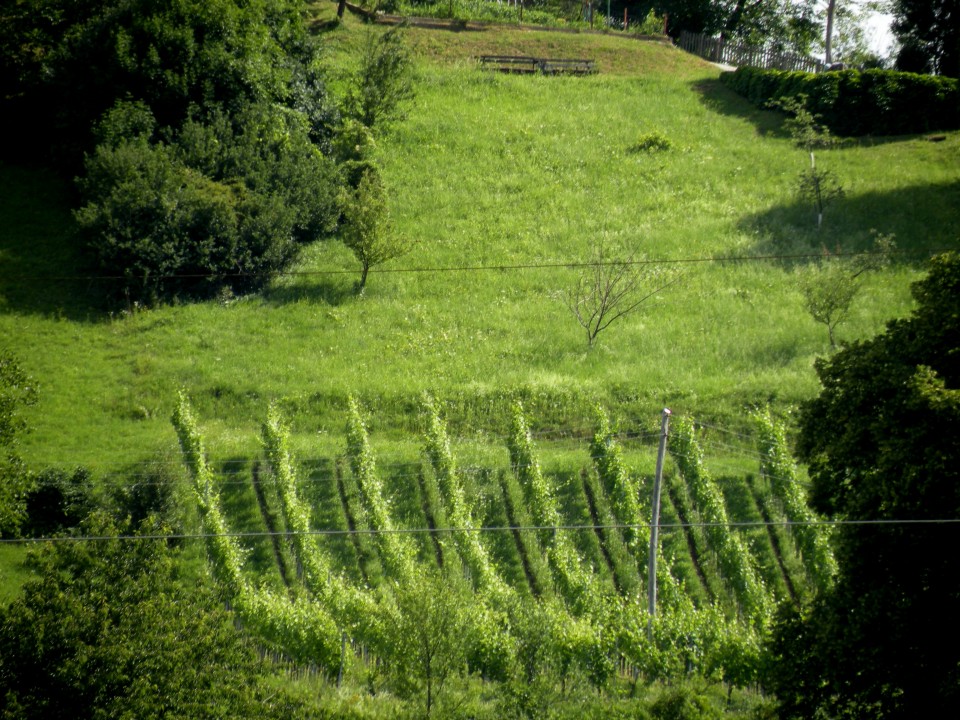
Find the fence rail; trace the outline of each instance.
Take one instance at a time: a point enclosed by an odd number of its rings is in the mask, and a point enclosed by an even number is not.
[[[825,70],[825,65],[819,60],[805,56],[783,52],[769,48],[750,46],[704,35],[682,31],[678,44],[680,48],[713,62],[726,64],[738,67],[745,66],[769,69],[796,70],[816,73]]]

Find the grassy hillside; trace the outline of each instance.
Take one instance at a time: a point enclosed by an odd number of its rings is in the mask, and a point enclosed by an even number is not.
[[[778,116],[754,110],[719,85],[717,69],[670,46],[608,35],[498,29],[458,32],[412,28],[408,37],[418,56],[417,97],[406,120],[378,140],[397,231],[416,241],[414,251],[373,274],[362,298],[353,293],[357,265],[336,241],[307,248],[297,269],[261,294],[201,304],[103,311],[98,303],[103,281],[87,281],[73,242],[69,187],[40,170],[1,166],[3,232],[0,332],[41,386],[41,403],[31,411],[23,450],[30,465],[87,466],[111,472],[170,448],[175,441],[168,421],[177,388],[186,388],[221,452],[249,454],[257,445],[253,435],[270,401],[279,401],[292,419],[302,456],[325,456],[341,448],[345,399],[356,393],[372,411],[374,437],[396,436],[399,456],[409,455],[403,436],[419,422],[410,411],[425,390],[447,401],[454,432],[465,437],[502,428],[511,396],[525,396],[536,428],[575,433],[589,424],[589,407],[599,399],[632,430],[654,423],[662,405],[733,426],[745,405],[768,401],[785,408],[815,393],[812,359],[829,351],[826,332],[805,314],[795,283],[795,266],[809,260],[753,257],[865,247],[872,229],[895,234],[900,249],[924,251],[957,244],[960,135],[933,144],[922,137],[863,140],[820,154],[818,161],[841,177],[848,196],[828,209],[824,231],[817,236],[811,211],[796,199],[796,177],[807,160],[780,131]],[[589,260],[597,243],[648,259],[678,282],[604,333],[592,349],[560,298],[581,271],[563,266]],[[914,254],[871,280],[839,336],[847,340],[875,333],[887,319],[904,314],[920,257]],[[596,58],[602,72],[590,78],[503,76],[481,72],[472,58],[485,51]],[[328,33],[333,69],[346,67],[367,29],[352,19]],[[648,152],[634,148],[650,132],[671,141],[666,151]]]

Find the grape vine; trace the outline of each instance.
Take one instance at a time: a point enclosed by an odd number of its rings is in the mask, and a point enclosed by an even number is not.
[[[696,439],[693,424],[682,418],[676,418],[672,427],[668,447],[691,493],[705,527],[706,533],[718,559],[721,571],[731,585],[746,617],[758,627],[763,626],[770,617],[770,598],[755,567],[753,558],[742,539],[731,530],[723,496],[705,467],[701,448]]]
[[[814,524],[816,517],[807,504],[805,494],[797,476],[797,468],[790,455],[787,447],[785,427],[782,423],[775,422],[768,409],[753,413],[761,462],[761,475],[769,481],[773,495],[779,499],[797,545],[806,572],[818,590],[823,590],[831,584],[837,569],[837,565],[824,530]]]

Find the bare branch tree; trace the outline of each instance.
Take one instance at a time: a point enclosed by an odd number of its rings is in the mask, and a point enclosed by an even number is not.
[[[617,320],[637,310],[648,300],[680,279],[666,277],[664,271],[630,255],[626,259],[609,257],[603,243],[598,243],[594,249],[594,257],[584,268],[576,283],[563,297],[564,302],[586,333],[588,344],[592,347],[598,335]]]

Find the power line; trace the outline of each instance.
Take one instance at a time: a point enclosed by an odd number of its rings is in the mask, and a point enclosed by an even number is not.
[[[363,529],[324,529],[301,533],[290,531],[242,531],[223,533],[184,533],[128,535],[83,535],[31,538],[0,538],[0,544],[33,544],[57,542],[93,542],[159,540],[188,540],[222,538],[254,539],[261,538],[290,537],[302,535],[324,537],[367,535],[429,535],[451,533],[477,533],[557,531],[577,532],[619,529],[650,529],[650,524],[621,524],[582,525],[448,527],[440,528],[397,528],[389,530]],[[930,519],[885,519],[865,520],[847,519],[800,521],[732,521],[724,523],[714,522],[661,523],[657,526],[662,530],[679,530],[691,528],[718,527],[744,528],[806,526],[825,527],[860,526],[960,526],[960,518],[934,518]]]
[[[531,263],[393,268],[370,268],[370,274],[467,273],[476,272],[590,268],[611,266],[689,265],[717,263],[763,262],[818,259],[825,257],[822,252],[812,251],[808,253],[786,254],[744,255],[648,259],[629,259],[606,261],[572,261],[541,263]],[[322,270],[286,270],[266,272],[151,274],[150,278],[156,280],[186,280],[291,277],[306,277],[336,275],[356,275],[357,269],[326,269]],[[84,282],[107,281],[137,281],[140,276],[116,275],[12,275],[15,280],[34,282]],[[846,252],[830,253],[829,258],[847,258],[877,255],[911,257],[925,257],[955,250],[955,248],[937,248],[926,251]]]

